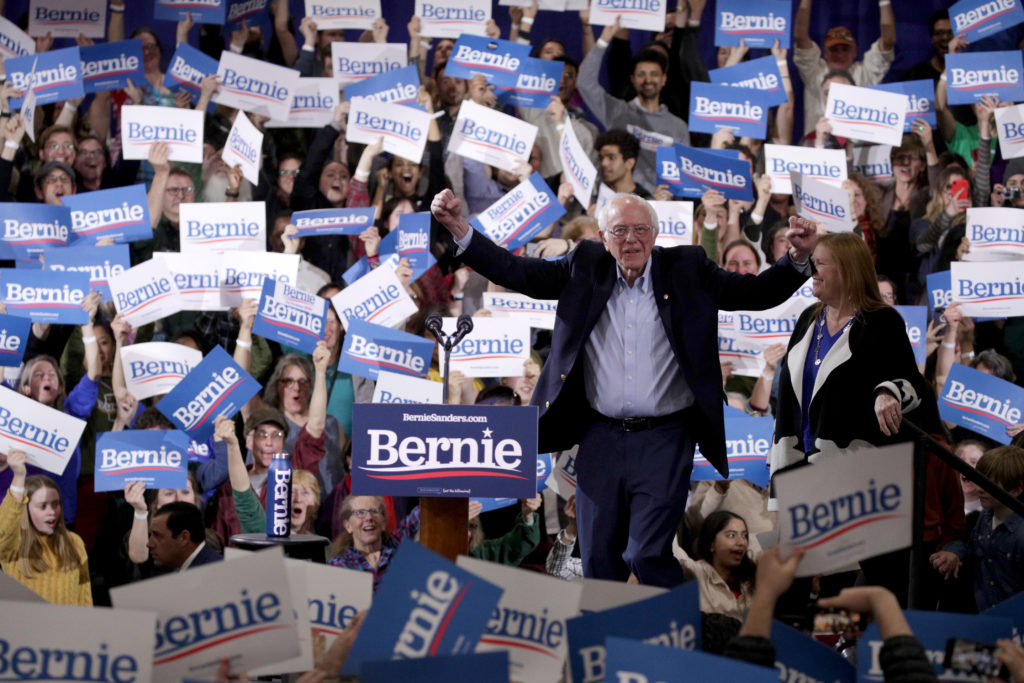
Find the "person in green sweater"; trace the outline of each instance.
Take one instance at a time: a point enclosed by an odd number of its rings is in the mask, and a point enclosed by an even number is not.
[[[499,538],[493,539],[485,539],[478,516],[482,506],[473,500],[470,504],[469,539],[469,555],[475,558],[516,567],[539,545],[541,537],[540,526],[540,515],[534,513],[540,508],[542,499],[539,494],[531,498],[520,500],[520,511],[511,530]]]

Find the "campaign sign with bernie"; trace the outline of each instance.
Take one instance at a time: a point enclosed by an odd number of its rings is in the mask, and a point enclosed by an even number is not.
[[[25,351],[25,347],[32,323],[28,318],[0,313],[0,367],[19,367]]]
[[[190,440],[186,433],[175,430],[132,430],[115,432],[102,432],[96,442],[95,491],[120,491],[130,482],[141,481],[150,489],[166,488],[171,489],[183,489],[187,487],[187,471]]]
[[[311,354],[315,349],[317,342],[323,339],[326,325],[329,302],[321,297],[298,289],[284,282],[280,282],[271,278],[265,278],[257,315],[253,327],[253,332],[267,339],[293,347]]]
[[[385,371],[420,377],[428,372],[436,342],[403,331],[353,318],[348,325],[338,366],[339,371],[376,380],[379,372]]]
[[[145,184],[104,189],[61,197],[61,204],[70,209],[71,225],[69,245],[92,244],[104,239],[111,239],[116,243],[125,243],[153,238],[153,233]]]
[[[1014,384],[956,362],[951,369],[939,399],[939,410],[942,418],[1003,444],[1009,444],[1011,439],[1006,430],[1012,426],[1024,422],[1024,389]]]

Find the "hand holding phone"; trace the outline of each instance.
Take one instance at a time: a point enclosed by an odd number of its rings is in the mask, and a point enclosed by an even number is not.
[[[982,643],[970,640],[957,638],[952,638],[947,641],[944,664],[947,669],[984,677],[997,677],[1008,681],[1010,677],[1007,667],[1000,663],[996,655],[998,649],[996,645]]]

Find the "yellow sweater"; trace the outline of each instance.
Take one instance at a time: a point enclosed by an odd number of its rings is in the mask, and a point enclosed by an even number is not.
[[[76,533],[68,532],[81,560],[80,568],[74,570],[60,571],[54,568],[58,566],[58,558],[52,548],[52,538],[43,536],[44,546],[43,561],[51,568],[43,572],[33,572],[31,576],[26,576],[22,571],[18,561],[18,552],[22,537],[21,525],[28,499],[24,495],[21,503],[16,502],[13,496],[8,492],[0,503],[0,563],[4,573],[22,583],[51,603],[84,606],[92,606],[91,586],[86,553],[83,540]]]

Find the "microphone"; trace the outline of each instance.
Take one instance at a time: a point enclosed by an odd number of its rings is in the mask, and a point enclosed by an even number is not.
[[[473,329],[474,325],[471,316],[467,314],[463,314],[458,317],[456,332],[452,341],[452,345],[454,346],[461,342]]]
[[[427,316],[425,323],[426,329],[430,331],[439,343],[443,344],[442,337],[443,337],[442,326],[442,316],[436,311]]]

